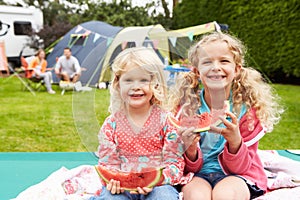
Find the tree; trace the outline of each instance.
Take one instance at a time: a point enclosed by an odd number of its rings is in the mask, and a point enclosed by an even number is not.
[[[106,22],[115,26],[143,26],[153,24],[153,20],[148,14],[148,8],[153,4],[148,4],[144,7],[132,7],[131,1],[125,0],[121,0],[119,3],[115,0],[113,0],[112,3],[100,2],[101,3],[87,2],[88,9],[84,10],[80,15],[72,15],[70,19],[71,23],[82,21],[80,22],[86,21],[97,20]]]
[[[300,50],[300,31],[299,27],[300,21],[300,2],[296,0],[279,1],[263,0],[234,0],[236,1],[228,0],[203,0],[199,1],[187,0],[183,0],[174,8],[173,23],[173,28],[180,28],[215,21],[228,24],[230,28],[230,32],[237,36],[245,43],[248,48],[247,60],[249,65],[259,70],[268,76],[274,82],[289,82],[297,81],[300,76],[300,70],[299,66],[300,60],[299,54]]]

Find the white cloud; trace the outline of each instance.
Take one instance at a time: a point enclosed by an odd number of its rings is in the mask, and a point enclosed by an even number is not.
[[[164,13],[164,11],[162,7],[161,1],[159,0],[131,0],[132,4],[132,6],[136,6],[141,7],[145,6],[147,3],[156,2],[155,4],[158,12],[163,13]],[[171,13],[172,13],[173,3],[173,1],[171,0],[166,0],[167,4],[168,2],[168,7]],[[102,0],[109,3],[110,3],[113,1],[111,0]],[[149,12],[150,13],[152,10],[149,11]]]
[[[23,0],[4,0],[4,3],[12,5],[16,5],[18,3],[23,6],[27,6],[26,5]]]
[[[133,6],[137,6],[141,7],[146,5],[147,3],[156,2],[156,7],[155,7],[159,13],[164,13],[164,11],[162,7],[161,2],[160,0],[131,0]],[[25,7],[27,6],[24,2],[23,0],[4,0],[4,4],[5,3],[12,5],[16,5],[18,3]],[[60,2],[68,6],[69,7],[77,9],[79,8],[78,5],[69,3],[68,1],[64,0],[60,0]],[[171,0],[166,0],[167,4],[168,2],[168,7],[171,13],[172,13],[173,3],[173,1]],[[110,3],[113,1],[111,0],[103,0],[103,1]],[[89,0],[92,2],[99,2],[99,0]],[[149,11],[149,12],[153,11],[154,7],[153,9]],[[81,9],[85,9],[87,8],[83,8]]]

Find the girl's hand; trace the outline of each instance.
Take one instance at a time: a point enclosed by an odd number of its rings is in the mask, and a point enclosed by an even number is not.
[[[107,183],[106,189],[112,193],[110,194],[119,194],[124,192],[124,189],[120,187],[120,181],[117,181],[113,179],[112,178],[108,184]]]
[[[192,161],[195,161],[197,158],[197,150],[198,144],[200,140],[201,137],[199,133],[196,133],[192,131],[196,128],[192,127],[190,128],[181,128],[178,130],[178,134],[181,136],[184,143],[186,156]]]
[[[239,125],[237,117],[231,112],[227,111],[228,112],[224,113],[232,119],[232,122],[228,121],[225,117],[220,117],[221,120],[226,127],[227,128],[211,126],[211,131],[223,135],[226,140],[227,140],[229,147],[229,152],[233,154],[237,153],[237,152],[239,149],[242,142],[242,138],[240,134],[239,127]]]
[[[134,194],[139,194],[146,195],[152,191],[154,189],[146,187],[140,188],[142,187],[137,187],[137,191],[132,191],[129,193]]]

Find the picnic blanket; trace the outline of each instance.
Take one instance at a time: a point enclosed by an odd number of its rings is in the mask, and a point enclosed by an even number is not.
[[[42,200],[58,199],[71,200],[81,200],[88,199],[90,196],[101,193],[101,183],[94,167],[94,165],[80,165],[80,166],[68,169],[66,167],[62,167],[49,175],[46,179],[37,184],[31,186],[22,192],[18,194],[14,200],[26,200],[30,199],[33,200],[37,199]],[[295,160],[279,154],[278,151],[273,151],[259,150],[259,154],[264,166],[266,173],[268,176],[268,187],[269,191],[263,196],[256,198],[256,200],[276,200],[289,198],[289,200],[293,200],[300,199],[300,160],[298,154],[293,156],[299,160]]]

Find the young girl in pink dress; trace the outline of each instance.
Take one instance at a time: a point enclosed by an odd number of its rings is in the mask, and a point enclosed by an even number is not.
[[[112,180],[104,187],[100,195],[91,199],[163,199],[174,200],[179,198],[178,191],[171,185],[186,184],[192,177],[192,172],[184,176],[183,172],[185,165],[183,154],[183,143],[177,134],[177,130],[170,123],[167,119],[167,112],[162,109],[162,102],[165,101],[166,91],[166,84],[163,72],[163,64],[152,49],[142,48],[131,48],[125,50],[118,55],[112,66],[114,76],[111,87],[110,110],[111,114],[105,121],[102,126],[99,135],[99,165],[114,169],[125,171],[138,171],[146,167],[158,167],[163,168],[163,175],[164,179],[161,186],[156,186],[152,188],[141,187],[137,187],[137,192],[129,192],[120,187],[120,181]]]

